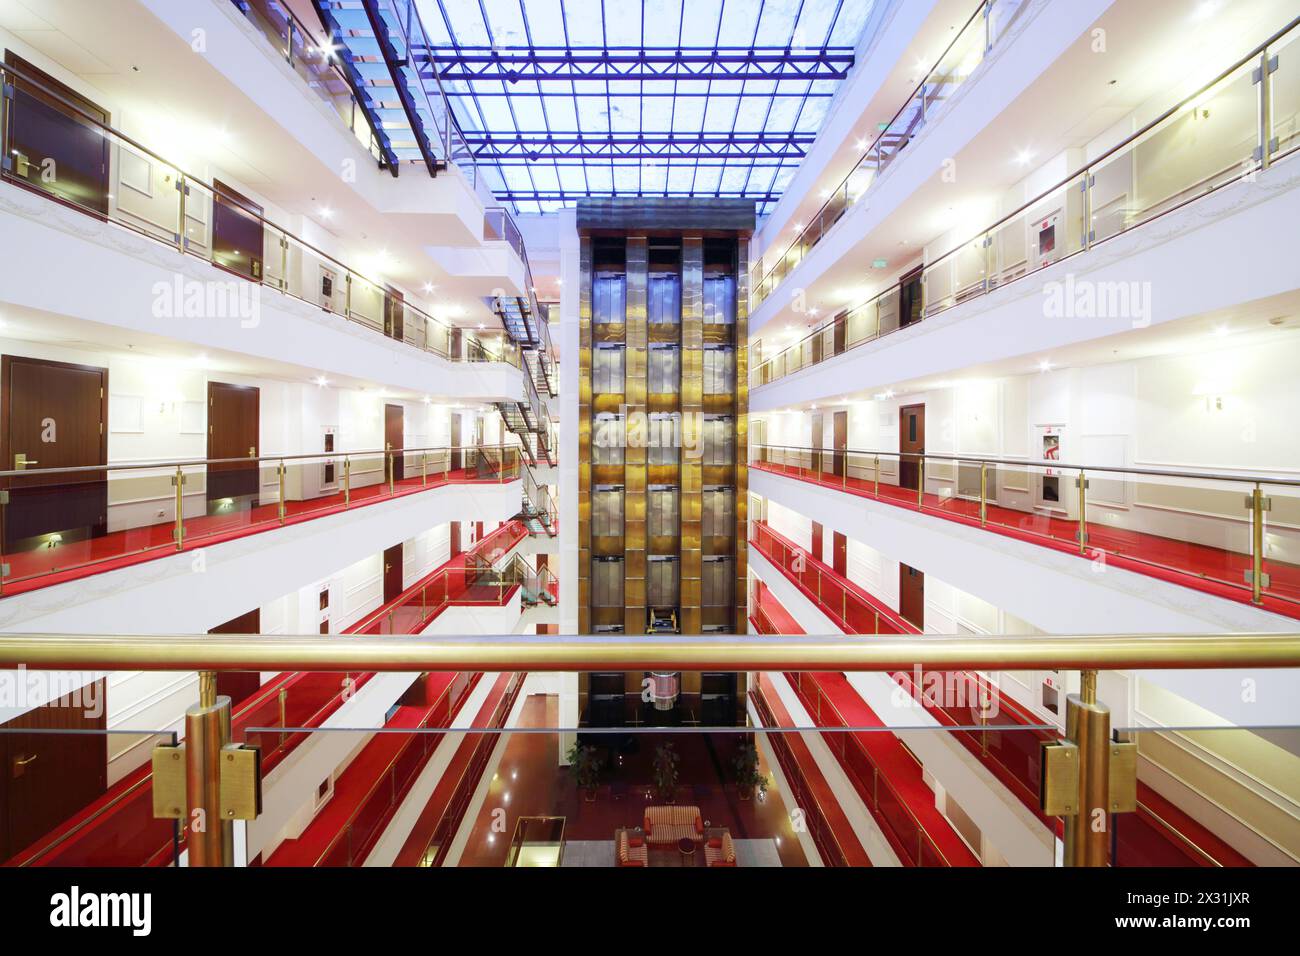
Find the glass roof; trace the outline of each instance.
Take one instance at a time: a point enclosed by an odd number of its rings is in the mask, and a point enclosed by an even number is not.
[[[435,90],[434,69],[490,189],[522,213],[549,211],[584,196],[634,195],[754,198],[764,215],[780,196],[819,130],[838,85],[847,73],[875,0],[416,0],[431,49],[415,51],[427,89]]]

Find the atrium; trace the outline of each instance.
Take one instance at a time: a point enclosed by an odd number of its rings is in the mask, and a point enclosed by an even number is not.
[[[1300,10],[1281,0],[0,0],[0,858],[16,891],[58,868],[146,868],[891,869],[1180,867],[1189,875],[1300,865]],[[1150,895],[1099,915],[1157,913]]]

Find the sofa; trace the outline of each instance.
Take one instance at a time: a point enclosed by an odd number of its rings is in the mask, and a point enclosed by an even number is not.
[[[642,835],[638,833],[631,833],[624,829],[619,829],[616,835],[616,865],[622,867],[648,867],[648,849]]]
[[[712,837],[706,841],[704,848],[706,867],[733,867],[737,866],[734,843],[729,831],[724,831],[720,837]]]
[[[704,832],[703,818],[697,806],[647,806],[644,812],[643,827],[646,841],[651,844],[660,845],[673,844],[684,838],[696,841],[702,841]]]

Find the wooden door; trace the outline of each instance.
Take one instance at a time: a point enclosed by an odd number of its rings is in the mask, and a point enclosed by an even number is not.
[[[0,734],[0,861],[24,849],[88,805],[106,791],[108,742],[106,735],[105,681],[101,679],[82,689],[78,694],[35,708],[5,723]]]
[[[921,320],[922,316],[923,295],[922,290],[922,267],[918,268],[900,278],[899,305],[899,327],[902,328]]]
[[[823,469],[823,457],[822,453],[824,438],[824,420],[822,412],[814,412],[811,417],[811,454],[810,466],[819,476]]]
[[[4,61],[31,79],[14,77],[8,117],[9,155],[5,156],[5,177],[101,218],[108,216],[110,188],[110,141],[95,123],[108,125],[109,113],[7,49]]]
[[[900,615],[920,629],[924,629],[924,574],[918,570],[900,562],[900,575],[899,590],[900,598],[899,609]]]
[[[7,355],[0,359],[0,469],[59,468],[107,464],[106,420],[107,416],[108,374],[107,369]],[[2,509],[4,549],[16,550],[44,543],[43,536],[58,533],[64,543],[104,535],[107,527],[107,488],[105,471],[92,471],[68,474],[9,478],[2,481],[10,493],[10,503]]]
[[[260,282],[263,275],[263,208],[227,185],[214,179],[213,212],[213,262],[220,267],[248,279]]]
[[[834,531],[832,544],[833,554],[833,570],[840,576],[847,579],[847,539],[845,535]]]
[[[848,411],[835,411],[833,419],[833,438],[834,452],[833,473],[838,477],[846,476],[847,462],[846,457],[848,425]]]
[[[835,318],[833,337],[834,335],[834,354],[838,355],[842,353],[846,350],[846,337],[848,318],[847,314],[841,314]]]
[[[403,590],[403,544],[399,543],[383,551],[383,602],[386,604],[400,596]]]
[[[899,432],[899,448],[900,452],[899,481],[900,488],[917,489],[925,446],[925,406],[921,404],[900,407]]]
[[[391,456],[393,481],[401,481],[404,477],[404,457],[401,451],[404,447],[404,407],[400,405],[385,404],[384,408],[385,414],[385,449],[396,453]]]
[[[450,443],[452,447],[450,454],[450,468],[454,471],[464,468],[464,456],[461,450],[462,430],[462,417],[459,412],[453,410],[450,415]]]
[[[811,541],[810,552],[813,558],[819,561],[823,561],[823,526],[816,522],[812,522],[811,531]]]
[[[260,426],[260,392],[257,387],[208,382],[208,424],[207,459],[227,461],[208,465],[206,497],[210,509],[249,508],[255,506],[259,488],[259,468],[257,460]]]
[[[449,523],[449,558],[453,558],[462,553],[461,536],[461,526],[459,521],[453,521]]]
[[[385,291],[384,302],[384,318],[385,334],[392,338],[400,340],[404,339],[404,298],[402,292],[389,286]]]
[[[259,671],[218,671],[216,681],[217,694],[230,697],[232,707],[236,707],[244,700],[256,692],[261,687],[261,676]],[[260,634],[260,608],[255,608],[250,611],[209,630],[208,634],[230,634],[253,635]]]
[[[454,360],[461,358],[462,354],[463,332],[461,328],[453,326],[450,331],[449,340],[449,345],[450,357]]]

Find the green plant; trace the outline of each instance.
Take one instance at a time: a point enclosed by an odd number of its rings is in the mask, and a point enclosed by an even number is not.
[[[590,794],[595,791],[599,783],[599,778],[602,765],[598,750],[594,746],[581,744],[575,741],[567,755],[570,770],[578,787],[586,791]]]
[[[671,742],[665,742],[656,747],[653,762],[653,780],[656,791],[661,800],[668,801],[672,799],[675,793],[678,779],[678,765],[680,758]]]
[[[766,795],[768,781],[767,776],[759,770],[759,754],[753,743],[746,742],[740,746],[733,760],[733,765],[737,784],[742,796],[749,796],[756,793],[761,797]]]

